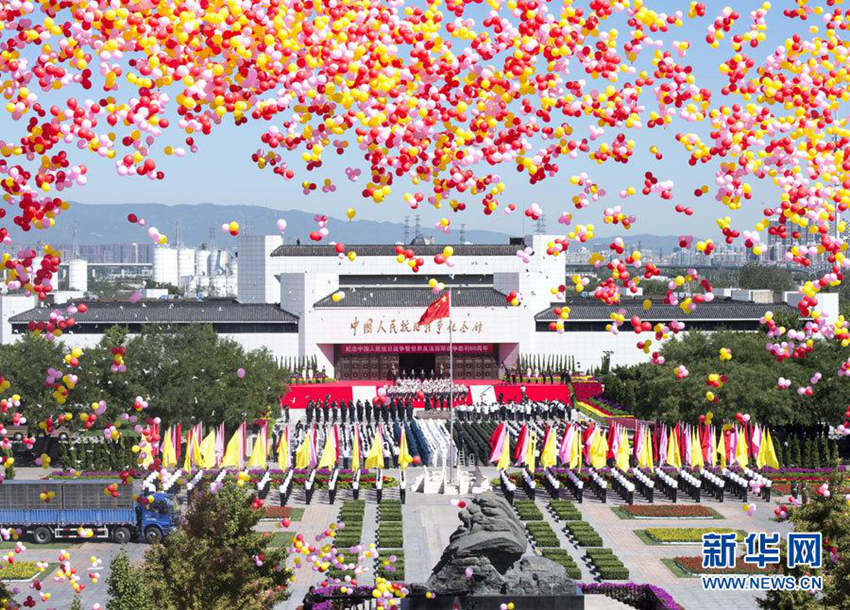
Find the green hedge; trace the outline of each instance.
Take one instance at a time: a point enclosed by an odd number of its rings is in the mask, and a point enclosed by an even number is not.
[[[589,523],[582,521],[569,521],[565,523],[566,528],[576,540],[578,545],[584,547],[602,547],[602,539]]]
[[[558,547],[560,543],[555,533],[545,521],[532,521],[524,523],[535,545],[539,547]]]
[[[400,500],[383,500],[379,506],[379,513],[381,521],[389,521],[398,522],[402,521],[401,503]]]
[[[377,559],[376,575],[392,581],[404,581],[405,577],[405,567],[404,552],[402,548],[391,549],[380,549]],[[392,555],[396,556],[396,561],[387,565],[383,564]]]
[[[566,550],[559,548],[545,548],[541,550],[543,556],[561,565],[565,568],[568,577],[576,580],[581,578],[581,570]]]
[[[513,504],[520,518],[524,521],[541,521],[545,518],[533,500],[518,500]]]
[[[611,549],[606,547],[592,548],[586,550],[586,555],[598,571],[601,578],[605,580],[623,580],[629,578],[629,571]]]
[[[581,513],[572,502],[564,500],[551,500],[549,503],[549,508],[556,517],[562,520],[569,521],[576,521],[581,520]]]

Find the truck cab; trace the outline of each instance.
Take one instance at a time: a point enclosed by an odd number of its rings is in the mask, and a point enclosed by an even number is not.
[[[139,535],[148,543],[156,543],[173,530],[177,525],[179,517],[175,509],[173,498],[169,494],[157,491],[154,495],[154,501],[147,505],[138,505],[136,509]]]

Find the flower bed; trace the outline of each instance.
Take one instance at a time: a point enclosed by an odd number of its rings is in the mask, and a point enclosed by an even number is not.
[[[54,480],[79,479],[116,479],[121,478],[122,472],[118,471],[89,471],[67,470],[56,470],[46,475],[41,479]],[[124,474],[129,473],[132,478],[147,476],[145,472],[130,468]]]
[[[747,532],[724,527],[708,527],[706,528],[649,528],[642,530],[650,540],[660,544],[695,543],[701,543],[703,534],[714,533],[736,533],[736,541],[742,542]]]
[[[565,568],[568,577],[574,579],[579,579],[581,576],[581,570],[566,550],[561,548],[542,548],[542,556],[547,558],[561,565]]]
[[[40,569],[36,562],[28,561],[17,561],[11,564],[4,563],[2,568],[0,568],[0,580],[7,581],[26,581],[30,580],[44,571],[46,576],[47,570]],[[56,564],[52,564],[54,568]]]
[[[288,518],[292,521],[300,521],[304,513],[305,508],[295,508],[287,506],[274,506],[264,505],[264,510],[265,518],[272,519],[279,519]]]
[[[737,557],[735,568],[702,568],[702,556],[682,556],[673,558],[673,563],[684,572],[688,574],[764,574],[777,571],[777,566],[773,565],[768,565],[764,568],[760,568],[756,565],[745,563],[742,557]]]
[[[518,500],[514,502],[514,507],[519,515],[520,519],[524,521],[541,521],[544,519],[543,515],[538,508],[533,500]]]
[[[625,505],[614,507],[614,512],[623,518],[646,519],[672,518],[695,519],[724,518],[718,512],[711,508],[697,504],[660,504],[656,505]]]
[[[563,500],[550,500],[548,505],[550,510],[556,518],[562,520],[577,521],[581,521],[581,513],[571,501]]]
[[[683,610],[682,606],[675,602],[671,595],[661,588],[653,585],[629,583],[613,583],[604,582],[600,583],[578,583],[584,595],[601,594],[636,608],[651,608],[655,610]]]

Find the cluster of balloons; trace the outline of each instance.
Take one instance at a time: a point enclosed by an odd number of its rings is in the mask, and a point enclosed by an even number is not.
[[[236,221],[231,221],[228,223],[222,223],[221,228],[222,232],[230,234],[232,236],[238,236],[239,232],[239,223]]]

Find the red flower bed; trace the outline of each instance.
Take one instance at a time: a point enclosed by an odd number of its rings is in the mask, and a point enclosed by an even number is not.
[[[269,506],[264,506],[266,518],[281,519],[286,518],[291,516],[291,508],[288,506]]]
[[[712,517],[716,516],[716,512],[706,506],[694,504],[677,504],[673,505],[624,505],[619,507],[625,512],[634,517],[674,518],[691,517]]]
[[[743,556],[737,558],[736,563],[734,568],[702,568],[702,556],[685,556],[674,558],[674,562],[682,569],[687,572],[694,574],[763,574],[777,572],[777,566],[773,565],[768,565],[763,568],[747,563],[743,562]]]

